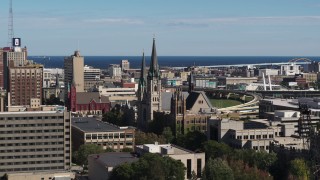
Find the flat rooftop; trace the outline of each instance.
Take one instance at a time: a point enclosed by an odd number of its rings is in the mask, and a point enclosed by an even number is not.
[[[71,119],[72,123],[72,126],[77,128],[85,132],[102,132],[119,131],[123,131],[121,130],[126,128],[121,128],[115,125],[104,122],[96,119],[92,117],[75,117]]]
[[[298,104],[297,104],[296,100],[290,99],[262,99],[266,101],[270,101],[274,104],[273,105],[279,106],[283,106],[293,108],[299,108]]]
[[[94,159],[103,166],[112,167],[114,167],[122,164],[127,162],[129,163],[133,162],[138,161],[139,158],[128,152],[110,152],[106,153],[90,155],[89,156],[88,158],[93,159]]]
[[[173,150],[173,152],[172,154],[176,155],[183,154],[187,154],[196,153],[192,151],[191,151],[175,145],[171,144],[145,144],[141,145],[137,145],[136,148],[142,149],[149,152],[150,153],[160,153],[161,155],[161,148],[163,148],[169,150]]]

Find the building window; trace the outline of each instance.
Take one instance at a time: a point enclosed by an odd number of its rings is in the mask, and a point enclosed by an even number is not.
[[[244,139],[248,139],[248,135],[244,135]]]
[[[273,134],[269,134],[269,138],[273,138]]]
[[[254,139],[254,135],[250,135],[250,139]]]
[[[267,135],[263,135],[263,139],[267,139]]]
[[[191,171],[191,159],[187,159],[187,178],[190,179],[192,174]]]
[[[197,177],[200,178],[201,178],[202,168],[201,169],[202,165],[202,160],[201,159],[197,159]]]

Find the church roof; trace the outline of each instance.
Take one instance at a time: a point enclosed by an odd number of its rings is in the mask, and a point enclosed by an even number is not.
[[[190,93],[186,100],[186,109],[189,110],[192,108],[197,101],[197,99],[200,97],[198,96],[203,96],[203,97],[210,108],[212,108],[212,106],[209,99],[207,97],[205,93],[206,92],[200,91],[194,91]]]
[[[161,96],[162,108],[163,111],[170,111],[171,109],[171,98],[173,94],[173,92],[161,92]],[[183,97],[188,97],[189,93],[187,92],[183,92],[181,93],[185,96]]]
[[[76,100],[77,104],[87,104],[91,102],[93,100],[98,103],[100,102],[100,97],[101,97],[101,102],[106,103],[110,102],[109,101],[109,98],[105,96],[101,96],[100,95],[99,92],[77,92],[76,95]]]

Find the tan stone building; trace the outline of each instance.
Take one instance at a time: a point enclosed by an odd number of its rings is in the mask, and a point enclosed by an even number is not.
[[[210,114],[207,114],[207,112],[211,112],[212,107],[209,101],[204,92],[191,92],[186,99],[185,95],[181,91],[177,90],[172,96],[171,101],[171,109],[170,113],[175,125],[176,134],[185,134],[192,131],[196,131],[206,132],[207,128],[207,122],[211,116]]]
[[[151,144],[137,145],[135,148],[136,153],[142,155],[145,153],[157,153],[163,156],[168,156],[174,159],[182,162],[186,168],[185,177],[185,179],[190,179],[192,176],[192,172],[195,172],[198,178],[201,178],[201,175],[203,170],[205,166],[205,153],[197,153],[180,147],[172,144],[159,144],[156,142],[155,144]]]
[[[68,91],[68,88],[74,83],[76,86],[76,91],[79,92],[84,92],[84,57],[80,55],[80,53],[79,51],[75,51],[75,53],[69,57],[66,57],[64,60],[64,75],[65,99],[69,98],[68,97],[67,95]]]
[[[70,112],[67,112],[64,107],[54,107],[39,109],[41,108],[14,108],[9,112],[1,112],[0,114],[0,177],[7,173],[7,174],[24,173],[32,173],[48,171],[54,172],[59,171],[65,171],[71,168],[71,119],[70,121],[71,116]]]
[[[80,145],[87,144],[96,144],[103,147],[103,149],[110,148],[117,151],[121,151],[124,148],[134,148],[135,128],[131,127],[119,127],[112,124],[106,123],[101,121],[94,118],[72,118],[72,141],[74,149],[78,149]]]
[[[41,103],[42,99],[43,75],[43,66],[41,65],[35,64],[31,64],[19,67],[20,66],[13,66],[13,64],[11,64],[9,68],[9,89],[8,89],[10,93],[8,96],[8,105],[16,106],[19,105],[30,105],[30,99],[33,98],[38,98]]]

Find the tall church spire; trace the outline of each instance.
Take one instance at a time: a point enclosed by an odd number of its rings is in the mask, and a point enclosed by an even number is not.
[[[153,77],[159,77],[159,67],[158,62],[157,55],[156,51],[155,38],[153,38],[153,44],[152,51],[151,60],[150,67],[149,71],[148,76]]]
[[[143,53],[141,67],[141,71],[138,87],[138,96],[139,100],[142,100],[143,99],[143,95],[146,87],[146,71],[145,60],[144,51]]]
[[[145,60],[145,56],[143,51],[142,61],[141,66],[141,70],[140,81],[143,81],[139,83],[143,83],[144,87],[145,86],[146,74]]]

